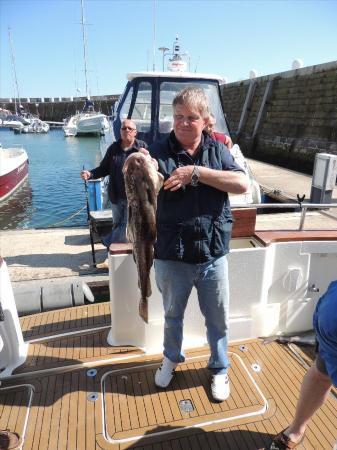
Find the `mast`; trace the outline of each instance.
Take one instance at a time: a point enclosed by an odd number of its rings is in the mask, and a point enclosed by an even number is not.
[[[156,0],[153,0],[153,71],[157,70],[156,69],[155,61],[156,51]]]
[[[19,90],[17,77],[16,70],[14,51],[10,28],[8,28],[8,35],[10,47],[11,62],[12,66],[12,71],[14,79],[14,95],[15,109],[15,113],[18,114],[17,109],[17,99],[20,107],[21,103]]]
[[[86,93],[86,98],[90,99],[89,91],[88,86],[88,79],[87,58],[87,50],[86,33],[85,26],[84,9],[84,5],[83,0],[81,0],[81,16],[82,34],[83,46],[84,66],[85,79]]]

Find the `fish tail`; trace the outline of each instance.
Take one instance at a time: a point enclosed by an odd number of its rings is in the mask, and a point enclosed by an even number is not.
[[[141,298],[140,302],[139,303],[139,313],[140,317],[144,320],[145,323],[148,323],[148,302],[147,298]]]

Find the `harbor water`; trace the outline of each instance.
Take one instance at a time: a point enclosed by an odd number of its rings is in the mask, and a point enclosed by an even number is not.
[[[100,137],[87,137],[65,138],[63,130],[59,129],[50,130],[48,134],[15,134],[10,130],[0,128],[0,142],[4,148],[19,144],[26,150],[29,160],[29,178],[6,202],[0,204],[0,230],[11,229],[18,229],[81,226],[87,224],[86,197],[84,182],[80,177],[81,168],[90,169],[97,166],[101,160],[100,141]]]

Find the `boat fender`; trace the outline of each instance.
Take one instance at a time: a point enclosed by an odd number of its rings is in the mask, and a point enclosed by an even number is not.
[[[85,303],[85,299],[81,282],[75,282],[71,284],[72,296],[72,305],[70,306],[77,306],[84,305]]]
[[[33,285],[23,286],[19,287],[13,286],[14,295],[17,311],[19,316],[23,316],[42,312],[42,297],[41,286],[36,283],[31,284]]]
[[[56,282],[50,282],[42,287],[42,311],[48,311],[56,309],[65,308],[73,306],[72,297],[71,286],[69,283],[63,284]]]
[[[251,186],[253,203],[255,204],[259,204],[262,203],[261,189],[259,184],[258,183],[255,179],[252,179],[252,184]]]
[[[95,299],[94,300],[94,296],[91,290],[87,284],[88,283],[82,282],[82,287],[83,293],[85,297],[90,303],[94,303]]]

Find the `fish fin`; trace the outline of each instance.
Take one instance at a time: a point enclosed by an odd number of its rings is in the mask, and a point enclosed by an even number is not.
[[[148,276],[147,288],[147,292],[146,294],[147,298],[151,296],[152,294],[152,292],[150,279]]]
[[[156,190],[157,194],[158,194],[164,183],[164,176],[160,173],[158,171],[158,181],[156,186]]]
[[[142,319],[143,319],[145,323],[148,323],[148,303],[147,298],[142,298],[139,303],[139,314]]]
[[[133,235],[131,231],[131,227],[129,225],[132,221],[132,209],[129,204],[128,206],[127,215],[127,222],[126,235],[129,242],[133,242]]]

